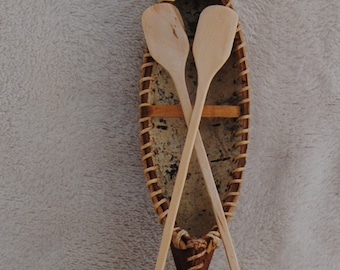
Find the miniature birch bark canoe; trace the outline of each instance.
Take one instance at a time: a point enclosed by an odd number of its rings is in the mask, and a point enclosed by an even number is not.
[[[232,216],[239,196],[245,168],[248,144],[249,118],[249,74],[244,40],[240,26],[238,25],[231,56],[215,77],[210,88],[200,126],[200,130],[214,176],[216,186],[228,222]],[[165,69],[154,61],[148,52],[143,56],[142,77],[140,84],[140,133],[142,157],[148,189],[160,222],[164,225],[175,179],[187,131],[176,90],[171,78]],[[208,269],[213,253],[219,242],[219,233],[199,165],[193,154],[174,230],[171,247],[177,269]],[[225,4],[233,8],[231,1],[177,1],[173,2],[181,12],[189,39],[192,43],[199,14],[206,6],[214,4]],[[187,61],[186,76],[188,90],[192,100],[194,100],[197,84],[197,75],[192,54]]]

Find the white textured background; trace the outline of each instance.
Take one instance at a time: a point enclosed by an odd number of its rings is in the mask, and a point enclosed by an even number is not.
[[[1,270],[64,270],[153,269],[162,233],[145,187],[140,159],[138,129],[138,83],[144,42],[140,24],[140,17],[143,10],[154,2],[133,0],[0,0],[0,266]],[[302,269],[340,270],[340,205],[339,201],[340,179],[340,0],[302,0],[296,1],[234,0],[247,38],[252,87],[252,139],[242,195],[230,226],[242,270]],[[212,269],[226,269],[226,264],[221,248],[212,262]],[[168,269],[175,269],[170,261]]]

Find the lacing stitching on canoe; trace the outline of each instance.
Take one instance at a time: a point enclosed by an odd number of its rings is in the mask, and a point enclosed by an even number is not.
[[[233,53],[237,53],[240,58],[235,64],[235,68],[238,65],[240,69],[239,77],[242,82],[242,88],[237,91],[238,94],[242,96],[242,100],[238,104],[241,109],[241,116],[237,120],[240,124],[241,128],[236,131],[235,136],[240,136],[240,141],[236,143],[235,147],[238,147],[240,150],[240,154],[235,158],[235,162],[238,166],[232,172],[234,176],[234,180],[230,181],[228,184],[230,190],[226,195],[224,200],[223,207],[228,221],[233,216],[233,212],[236,207],[236,203],[240,194],[239,190],[241,185],[243,181],[242,177],[245,170],[245,161],[247,157],[247,153],[246,153],[249,142],[248,137],[249,129],[248,129],[250,117],[249,112],[249,105],[250,101],[249,96],[249,92],[250,88],[249,83],[249,70],[247,64],[247,60],[248,58],[244,49],[245,47],[245,43],[242,35],[241,28],[240,24],[238,24],[235,39]],[[222,1],[227,5],[233,9],[232,1]]]
[[[238,45],[234,48],[233,52],[235,52],[244,48],[245,47],[245,43],[242,43]]]
[[[236,66],[247,61],[247,57],[246,56],[242,58],[237,61],[234,65],[235,68]]]
[[[191,238],[190,237],[189,233],[185,230],[180,228],[181,227],[175,227],[173,231],[173,242],[174,246],[178,249],[182,249],[193,248],[194,242],[191,242],[194,240],[189,240],[185,247],[183,245],[184,242],[182,238],[184,237],[189,238]],[[212,242],[215,247],[219,246],[219,239],[220,235],[218,231],[213,230],[209,232],[206,236],[211,238]]]
[[[158,215],[158,219],[161,224],[164,225],[165,221],[165,219],[168,213],[168,209],[165,210],[165,211]]]
[[[231,8],[233,8],[232,3],[231,1],[223,1],[225,5]]]
[[[247,141],[241,141],[237,143],[236,142],[236,147],[243,146],[243,145],[247,145],[251,142]]]
[[[155,209],[158,214],[159,222],[163,224],[163,220],[166,216],[167,212],[163,210],[167,208],[168,201],[164,198],[159,199],[158,196],[162,194],[162,190],[159,186],[159,177],[151,177],[157,173],[155,173],[157,169],[157,164],[153,164],[152,166],[148,166],[144,169],[144,173],[148,179],[146,184],[150,191],[150,196],[154,204]],[[151,83],[154,79],[152,76],[146,74],[146,70],[152,68],[154,61],[148,61],[151,56],[149,53],[144,53],[144,62],[141,67],[143,77],[141,78],[140,83],[140,91],[139,95],[141,102],[139,106],[140,110],[152,105],[147,102],[143,102],[144,95],[147,97],[152,90]],[[147,160],[152,160],[154,155],[154,151],[151,151],[154,140],[149,137],[149,141],[147,142],[144,141],[143,136],[148,134],[154,127],[151,121],[151,117],[141,117],[139,121],[141,126],[140,136],[144,144],[140,147],[143,154],[142,159],[143,162],[147,162]],[[166,204],[164,208],[161,205]]]
[[[153,143],[153,142],[152,138],[150,141],[142,146],[141,147],[141,148],[139,149],[144,150],[147,148],[151,147]]]
[[[203,268],[204,266],[204,264],[203,263],[199,263],[201,264],[188,268],[188,270],[199,270]]]
[[[198,253],[187,258],[187,262],[192,262],[198,260],[203,257],[207,253],[209,253],[220,245],[220,235],[218,231],[210,231],[206,236],[210,238],[209,244],[208,246],[207,240],[203,239],[191,239],[185,244],[182,237],[191,238],[187,231],[179,227],[175,227],[173,233],[173,243],[176,249],[182,249],[195,249],[193,250],[204,249]],[[203,268],[204,264],[200,263],[187,269],[189,270],[198,270]]]
[[[160,178],[154,178],[149,180],[146,182],[147,187],[148,186],[150,186],[150,185],[158,183],[159,179]]]
[[[142,135],[149,132],[151,129],[152,131],[153,125],[148,125],[148,126],[140,131],[140,135]],[[140,122],[141,123],[145,122],[149,122],[150,121],[145,121],[145,119],[141,119]]]
[[[247,154],[242,154],[238,155],[235,159],[236,160],[243,159],[241,158],[246,158],[247,156]],[[238,169],[240,169],[239,167]],[[243,167],[242,166],[242,168],[243,168]]]
[[[234,179],[229,182],[230,186],[232,184],[241,184],[243,180],[241,179]]]
[[[186,230],[182,229],[179,227],[175,227],[173,233],[173,245],[178,249],[187,249],[187,247],[183,240],[182,241],[182,237],[185,237],[190,238],[190,236]]]
[[[208,253],[215,249],[219,246],[219,241],[220,233],[216,231],[212,231],[207,234],[207,236],[211,238],[209,245],[208,245],[206,240],[202,239],[195,239],[188,241],[188,243],[187,247],[189,248],[193,248],[196,250],[203,248],[203,249],[204,250],[199,253],[189,257],[187,259],[188,262],[192,262],[198,260]],[[198,270],[203,268],[204,267],[204,263],[203,262],[199,264],[188,268],[188,270]]]
[[[240,129],[242,130],[237,131],[235,135],[235,136],[239,136],[243,134],[248,134],[249,133],[249,129]]]
[[[239,90],[237,92],[238,94],[242,94],[244,92],[248,92],[250,90],[250,86],[247,86],[243,87]]]
[[[146,154],[142,157],[142,161],[143,161],[154,156],[154,153],[153,152],[149,152],[151,153]],[[155,167],[154,169],[156,169],[156,167],[154,165],[153,167],[150,168],[152,168]],[[151,170],[146,171],[148,172]]]
[[[242,104],[250,103],[250,99],[248,97],[247,99],[243,99],[243,100],[239,102],[239,105],[244,105]],[[244,118],[240,120],[242,120],[246,117],[251,117],[248,115],[245,116],[244,114],[243,116],[240,116]]]

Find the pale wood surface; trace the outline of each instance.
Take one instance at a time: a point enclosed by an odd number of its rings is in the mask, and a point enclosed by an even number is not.
[[[216,73],[226,61],[230,54],[236,30],[238,19],[237,14],[229,8],[220,6],[212,6],[203,11],[201,15],[197,30],[197,35],[198,39],[194,44],[194,55],[199,55],[197,64],[199,65],[198,72],[199,80],[198,91],[193,116],[190,122],[189,129],[182,156],[164,229],[156,267],[157,270],[164,269],[167,254],[171,240],[173,228],[182,194],[194,144],[199,157],[204,157],[200,163],[203,175],[206,180],[206,184],[213,207],[215,216],[225,248],[230,268],[235,270],[239,268],[223,209],[216,188],[213,177],[201,138],[197,131],[202,113],[206,95],[211,81]],[[149,49],[152,56],[169,71],[173,78],[177,89],[182,89],[178,92],[187,124],[191,116],[191,106],[189,97],[186,88],[184,67],[186,62],[189,43],[186,36],[184,38],[179,28],[180,20],[176,19],[178,13],[173,12],[174,7],[168,4],[161,4],[148,9],[143,15],[142,23]],[[163,45],[161,48],[158,42],[159,36],[162,36],[161,40]],[[157,19],[161,19],[162,23],[157,23]],[[168,21],[168,25],[164,24],[163,21]],[[179,36],[184,40],[179,40]],[[159,16],[163,13],[163,17]],[[170,38],[165,42],[166,38]],[[150,47],[148,43],[152,43]]]
[[[154,59],[159,63],[165,64],[167,70],[171,73],[179,73],[185,70],[186,61],[189,50],[189,44],[187,36],[183,28],[183,21],[179,17],[179,12],[172,4],[164,3],[160,3],[152,6],[145,10],[142,16],[142,25],[148,48]]]

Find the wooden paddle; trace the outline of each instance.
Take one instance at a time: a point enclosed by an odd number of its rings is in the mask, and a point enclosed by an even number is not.
[[[188,93],[185,81],[185,66],[189,50],[189,43],[183,28],[183,21],[176,7],[170,4],[162,3],[151,7],[144,12],[142,18],[142,23],[149,50],[154,59],[166,69],[173,78],[181,103],[186,122],[189,124],[192,110]],[[206,184],[222,239],[224,244],[228,259],[231,269],[239,269],[235,253],[233,247],[224,213],[215,184],[209,163],[199,131],[195,143],[195,148],[197,155],[206,183]],[[172,198],[168,215],[163,235],[163,239],[156,267],[156,269],[164,269],[167,252],[170,244],[173,229],[181,196],[174,198],[175,192]],[[170,215],[170,208],[174,209],[172,217]],[[176,203],[176,209],[172,206]],[[231,41],[231,46],[234,36],[234,34]],[[183,180],[184,187],[185,177]]]

